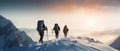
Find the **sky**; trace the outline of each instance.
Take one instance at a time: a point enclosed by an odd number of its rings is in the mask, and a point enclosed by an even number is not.
[[[35,29],[37,25],[37,21],[40,20],[44,20],[46,25],[50,29],[52,29],[55,23],[58,23],[60,25],[61,29],[62,29],[64,25],[68,25],[69,28],[73,31],[99,31],[109,29],[119,29],[120,27],[120,23],[119,25],[120,19],[120,0],[0,0],[0,15],[1,15],[11,20],[12,20],[12,22],[17,26],[15,27],[22,28],[33,28]]]

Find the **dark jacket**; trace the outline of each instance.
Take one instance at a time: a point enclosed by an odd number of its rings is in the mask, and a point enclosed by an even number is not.
[[[67,26],[64,26],[63,30],[64,34],[68,34],[67,33],[69,30]]]

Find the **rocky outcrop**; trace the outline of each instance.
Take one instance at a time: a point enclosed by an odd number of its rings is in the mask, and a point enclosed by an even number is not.
[[[116,37],[116,39],[112,44],[111,42],[110,46],[116,49],[120,50],[120,35],[117,39]]]
[[[32,43],[33,41],[29,36],[28,37],[24,31],[19,31],[10,20],[7,19],[0,15],[0,48],[9,48],[18,46],[22,46]]]

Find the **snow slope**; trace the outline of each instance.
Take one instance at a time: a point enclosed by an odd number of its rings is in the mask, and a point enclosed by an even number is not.
[[[120,42],[120,35],[119,38],[118,36],[114,42],[110,44],[110,46],[116,49],[120,50],[120,44],[119,46]]]
[[[114,49],[106,45],[105,45],[102,43],[98,41],[95,41],[94,39],[86,37],[71,37],[69,38],[65,38],[53,40],[47,41],[42,44],[38,43],[33,43],[23,47],[17,47],[5,49],[3,50],[2,48],[1,51],[118,51]]]

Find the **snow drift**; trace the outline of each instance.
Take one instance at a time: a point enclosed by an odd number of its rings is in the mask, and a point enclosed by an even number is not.
[[[30,37],[28,37],[24,31],[20,31],[15,27],[11,21],[7,19],[0,15],[0,49],[3,48],[9,48],[14,47],[23,46],[27,44],[34,42],[33,41]]]
[[[110,44],[111,48],[112,47],[116,49],[120,50],[120,44],[119,46],[120,42],[120,36],[117,38],[116,39],[113,43]]]
[[[42,44],[38,43],[34,43],[30,44],[27,46],[21,47],[17,47],[5,49],[1,49],[1,51],[118,51],[114,49],[113,48],[103,44],[104,43],[98,42],[100,41],[95,41],[94,39],[86,37],[80,37],[74,38],[76,37],[72,37],[70,38],[65,38],[53,40],[47,41]]]

